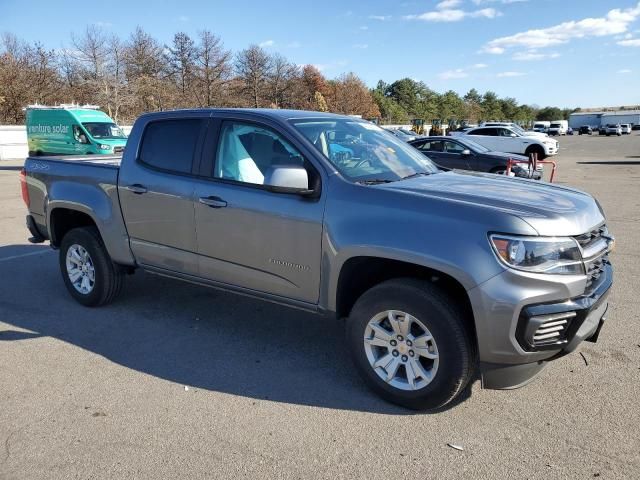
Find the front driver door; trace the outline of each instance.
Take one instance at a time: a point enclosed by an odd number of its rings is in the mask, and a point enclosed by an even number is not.
[[[443,164],[449,168],[453,168],[465,170],[477,170],[477,159],[469,149],[463,145],[451,140],[443,140],[444,147],[443,160]],[[468,154],[462,154],[465,150],[471,153]]]
[[[197,182],[195,193],[195,209],[200,275],[206,279],[234,287],[296,300],[310,304],[317,303],[319,295],[322,231],[325,196],[307,198],[294,194],[271,192],[263,185],[265,174],[274,165],[292,164],[305,165],[312,176],[320,173],[305,158],[304,148],[297,147],[273,126],[238,118],[220,121],[213,134],[218,141],[207,142],[203,154],[203,175],[210,177]],[[204,158],[208,154],[213,159],[209,168]]]

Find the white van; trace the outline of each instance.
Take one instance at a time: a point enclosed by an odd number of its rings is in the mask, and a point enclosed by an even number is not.
[[[556,121],[552,121],[548,129],[548,135],[566,135],[568,130],[568,120],[558,120]]]
[[[551,122],[547,121],[536,121],[533,126],[533,131],[537,132],[546,133],[547,133],[549,127]]]

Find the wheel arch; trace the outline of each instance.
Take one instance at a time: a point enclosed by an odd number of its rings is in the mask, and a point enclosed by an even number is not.
[[[477,343],[474,315],[467,289],[461,280],[455,276],[440,269],[429,266],[386,257],[364,256],[349,257],[342,265],[337,280],[334,310],[338,318],[343,318],[348,316],[357,299],[365,292],[376,285],[388,280],[396,278],[416,278],[431,283],[456,302],[457,306],[461,309],[464,316],[464,322],[472,336],[473,340]]]

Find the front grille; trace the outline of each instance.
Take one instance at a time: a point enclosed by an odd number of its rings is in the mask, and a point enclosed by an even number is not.
[[[584,234],[573,237],[576,239],[583,249],[587,248],[599,239],[604,236],[608,236],[608,230],[605,224],[602,225]]]
[[[550,344],[554,344],[563,341],[565,338],[567,330],[572,320],[577,314],[573,311],[531,317],[530,322],[534,325],[538,325],[533,334],[530,340],[530,344],[535,347]]]
[[[611,237],[605,224],[603,224],[598,227],[584,234],[574,237],[581,247],[583,252],[585,268],[587,277],[586,288],[587,293],[597,284],[605,269],[609,261],[608,255],[610,248]]]
[[[606,265],[609,264],[608,253],[605,254],[588,263],[585,264],[587,271],[587,277],[586,288],[589,289],[595,284],[602,275],[604,273]]]

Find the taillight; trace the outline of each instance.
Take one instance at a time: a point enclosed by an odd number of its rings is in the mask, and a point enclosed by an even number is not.
[[[29,207],[30,203],[28,187],[26,177],[26,173],[24,168],[23,167],[20,171],[20,177],[21,190],[22,198],[27,207]]]

